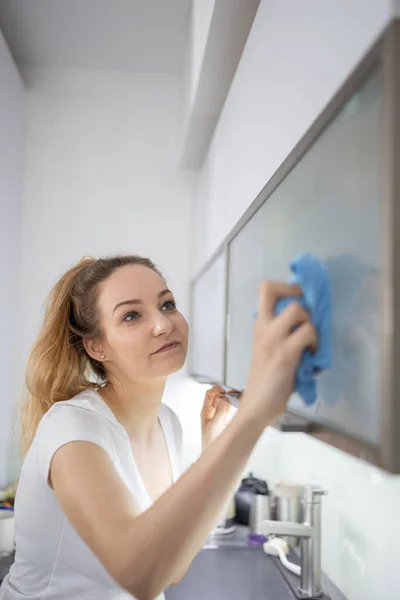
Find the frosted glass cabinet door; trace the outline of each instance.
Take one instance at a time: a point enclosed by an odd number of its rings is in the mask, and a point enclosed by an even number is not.
[[[311,408],[305,406],[301,399],[294,394],[289,406],[293,411],[372,444],[380,443],[380,387],[381,357],[380,338],[382,311],[380,296],[382,285],[381,145],[382,77],[381,71],[374,71],[257,212],[232,241],[230,247],[228,302],[230,320],[227,362],[227,384],[241,388],[245,386],[250,361],[254,311],[259,283],[263,279],[288,279],[291,259],[308,251],[327,263],[332,283],[332,300],[333,368],[320,376],[318,402]]]
[[[226,253],[224,252],[219,255],[194,283],[192,291],[192,301],[191,332],[190,336],[191,342],[190,370],[192,375],[208,382],[224,383],[225,348],[226,298]]]
[[[286,242],[285,237],[281,235],[281,228],[283,224],[278,213],[273,227],[268,226],[269,212],[269,204],[265,203],[231,242],[229,254],[228,313],[228,334],[226,376],[227,385],[240,390],[245,388],[248,376],[252,351],[255,313],[257,308],[260,284],[264,280],[286,280],[289,276]],[[311,415],[315,413],[316,407],[304,408],[303,415]],[[293,402],[300,402],[295,397]]]
[[[257,306],[258,289],[263,276],[263,251],[264,243],[263,234],[265,229],[261,213],[257,213],[248,223],[231,243],[229,251],[228,315],[226,381],[228,385],[240,390],[244,389],[247,379],[250,361],[254,326],[254,316]]]

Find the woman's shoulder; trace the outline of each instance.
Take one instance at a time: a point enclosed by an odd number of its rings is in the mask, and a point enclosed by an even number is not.
[[[115,421],[115,418],[112,412],[95,389],[87,389],[68,399],[63,401],[58,401],[54,403],[44,416],[43,420],[50,417],[56,413],[62,412],[65,415],[71,411],[71,414],[83,414],[90,413],[94,415],[101,416],[110,421]]]
[[[93,443],[104,449],[110,456],[114,456],[115,435],[116,431],[113,414],[98,394],[93,390],[86,390],[69,400],[56,402],[41,419],[32,447],[38,458],[40,467],[47,482],[50,464],[54,453],[61,447],[71,442],[85,441]],[[111,412],[110,416],[107,411]]]
[[[70,431],[79,431],[81,434],[84,430],[99,431],[103,431],[115,428],[116,422],[115,418],[112,412],[99,395],[94,389],[87,389],[68,400],[55,402],[42,418],[38,428],[38,434],[42,437],[47,433],[51,435],[54,431],[61,429],[65,432]]]

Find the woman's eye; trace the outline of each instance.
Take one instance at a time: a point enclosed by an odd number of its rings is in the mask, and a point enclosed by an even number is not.
[[[136,312],[130,312],[124,317],[124,321],[126,321],[128,322],[137,320],[139,317],[138,313]]]
[[[167,301],[163,306],[163,310],[175,310],[176,308],[176,303],[173,301]]]

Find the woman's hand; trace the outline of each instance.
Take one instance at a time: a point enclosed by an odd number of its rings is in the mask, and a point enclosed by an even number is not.
[[[290,284],[274,282],[263,282],[260,288],[258,317],[255,324],[252,360],[247,384],[240,403],[239,413],[250,416],[252,421],[262,427],[269,425],[283,413],[294,386],[295,373],[303,352],[307,348],[314,352],[317,348],[318,342],[316,332],[312,324],[310,314],[297,302],[293,302],[277,317],[274,312],[275,304],[280,297],[302,297],[302,291],[299,286]]]
[[[206,394],[201,414],[202,449],[202,451],[206,450],[209,446],[224,429],[231,419],[233,410],[230,404],[224,399],[225,391],[221,386],[213,386]]]

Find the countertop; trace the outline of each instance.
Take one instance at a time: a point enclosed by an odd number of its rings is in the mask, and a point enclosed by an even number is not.
[[[182,581],[178,584],[169,588],[166,593],[166,600],[226,600],[283,600],[298,600],[296,592],[299,582],[299,578],[289,572],[283,567],[278,559],[267,555],[263,552],[262,547],[254,547],[244,546],[247,538],[247,528],[238,527],[233,537],[225,541],[215,543],[215,539],[210,537],[199,554],[195,558]],[[323,575],[323,586],[326,593],[325,600],[347,600],[327,577]],[[0,558],[0,583],[7,573],[13,561],[13,555]],[[298,563],[298,557],[293,551],[289,560]]]
[[[277,558],[265,554],[261,546],[257,547],[244,546],[243,541],[247,539],[247,528],[238,528],[232,543],[227,540],[222,543],[226,546],[216,548],[212,542],[208,541],[192,563],[188,571],[180,583],[169,588],[166,593],[166,600],[235,600],[299,600],[298,589],[300,579],[285,569]],[[323,585],[325,596],[320,600],[347,600],[338,589],[327,577],[323,575]],[[292,551],[288,559],[299,565],[298,555]]]

